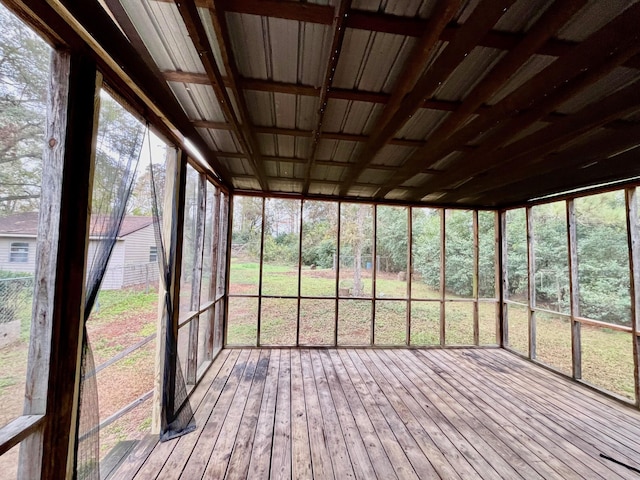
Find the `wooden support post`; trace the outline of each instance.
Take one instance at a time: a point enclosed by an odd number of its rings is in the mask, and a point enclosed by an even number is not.
[[[441,254],[440,263],[440,337],[440,345],[445,347],[446,341],[446,314],[445,303],[446,281],[446,209],[440,209],[440,250]]]
[[[301,285],[302,263],[302,246],[303,224],[304,204],[305,200],[300,200],[300,210],[299,227],[298,260],[298,273],[297,296],[297,305],[296,328],[296,346],[299,346],[300,334],[300,321],[301,299]]]
[[[222,267],[223,263],[225,267],[220,269],[220,276],[219,285],[224,285],[224,313],[222,321],[224,343],[224,347],[228,344],[227,337],[229,318],[229,293],[230,277],[231,255],[233,228],[234,197],[225,194],[222,199],[221,208],[221,224],[222,228],[221,237],[221,244],[220,248],[221,256],[219,263]],[[224,257],[221,255],[224,251]]]
[[[262,296],[263,274],[264,251],[266,223],[265,215],[266,211],[266,201],[264,197],[261,199],[262,203],[261,212],[262,212],[261,223],[261,243],[260,247],[259,270],[258,300],[257,325],[257,333],[256,344],[258,348],[261,344],[261,312]]]
[[[175,156],[167,156],[164,197],[162,235],[164,240],[165,256],[168,268],[171,273],[170,277],[165,279],[159,297],[159,310],[157,331],[159,336],[156,345],[156,366],[152,412],[152,433],[158,433],[165,427],[164,423],[167,417],[166,412],[173,412],[173,406],[176,378],[176,369],[178,368],[177,345],[171,349],[170,355],[166,355],[167,346],[166,341],[168,329],[172,331],[173,338],[178,339],[179,299],[183,232],[187,156],[185,152],[177,151]],[[167,302],[172,306],[172,316],[168,317]],[[168,392],[167,403],[163,402],[164,392]],[[166,272],[161,272],[164,278]],[[165,377],[165,368],[168,373]]]
[[[567,226],[568,232],[568,251],[569,277],[571,324],[572,365],[572,375],[574,379],[581,379],[581,331],[580,329],[581,325],[577,318],[580,314],[579,297],[578,263],[577,242],[577,229],[575,207],[574,199],[569,199],[566,203]]]
[[[535,254],[534,227],[533,216],[531,207],[527,207],[526,211],[527,256],[528,284],[528,327],[529,333],[528,354],[530,359],[536,359],[536,346],[537,342],[536,327],[536,315],[535,311],[536,303],[535,278]]]
[[[194,255],[192,269],[190,305],[190,311],[198,311],[200,307],[201,287],[204,247],[204,236],[206,216],[206,191],[207,183],[205,174],[201,173],[198,176],[198,181],[196,219],[196,224],[195,233],[193,241]],[[199,315],[196,315],[189,323],[189,338],[186,379],[186,384],[195,385],[197,378],[199,338]]]
[[[50,479],[73,476],[75,468],[75,444],[79,398],[81,353],[83,338],[85,277],[96,137],[99,106],[99,92],[102,81],[93,61],[83,57],[57,51],[53,53],[46,130],[47,145],[43,154],[42,186],[31,334],[24,411],[25,415],[45,414],[44,427],[23,441],[20,452],[18,477]]]
[[[334,347],[338,345],[338,334],[339,304],[339,293],[340,271],[340,257],[341,223],[341,218],[342,202],[338,202],[337,221],[337,227],[336,260],[336,270],[335,299],[334,324]]]
[[[500,215],[498,211],[494,211],[494,298],[496,299],[495,306],[495,343],[498,345],[502,345],[501,338],[502,311],[501,282],[501,244]]]
[[[479,345],[479,215],[478,210],[472,210],[472,217],[473,243],[473,256],[472,293],[474,301],[473,302],[473,337],[474,345]]]
[[[630,290],[632,321],[632,339],[634,363],[634,383],[635,403],[636,407],[640,407],[640,375],[639,377],[640,352],[639,337],[638,337],[640,321],[640,233],[639,229],[637,188],[627,188],[625,192],[626,205],[627,235],[629,252],[630,278]]]
[[[408,347],[411,342],[411,310],[412,288],[413,263],[412,260],[412,207],[406,207],[407,211],[407,285],[406,324],[406,339],[405,343]]]
[[[210,274],[210,282],[208,296],[208,300],[213,301],[217,300],[218,276],[218,268],[220,233],[220,192],[217,187],[209,183],[206,188],[213,188],[214,192],[210,208],[212,213],[211,224],[204,228],[211,228],[211,260],[210,271],[206,273]],[[206,323],[204,356],[206,362],[212,360],[216,350],[222,346],[221,339],[222,339],[221,332],[218,328],[219,308],[219,302],[212,307]]]
[[[499,239],[497,256],[499,273],[498,278],[500,287],[499,296],[500,309],[499,324],[499,343],[501,347],[509,346],[508,321],[508,307],[506,300],[508,297],[508,263],[507,246],[506,211],[499,211],[498,232]]]
[[[373,254],[372,263],[373,268],[372,275],[372,293],[371,316],[370,346],[375,344],[375,331],[376,309],[376,297],[377,293],[376,289],[377,271],[377,266],[376,262],[377,252],[377,204],[374,204],[373,209],[373,235],[372,256]]]

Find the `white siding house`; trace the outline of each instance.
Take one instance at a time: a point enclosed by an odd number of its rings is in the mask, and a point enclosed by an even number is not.
[[[158,281],[157,251],[152,217],[127,216],[124,220],[105,274],[102,285],[102,289],[120,289],[124,287],[149,284]],[[31,274],[35,273],[36,240],[38,220],[38,212],[32,212],[12,215],[0,219],[0,270]],[[95,235],[90,238],[88,250],[88,261],[90,265],[99,242]],[[92,217],[91,233],[99,229],[98,222]]]

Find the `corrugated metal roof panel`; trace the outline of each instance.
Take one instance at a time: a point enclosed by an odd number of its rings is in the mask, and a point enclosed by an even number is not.
[[[395,135],[395,138],[400,138],[414,140],[423,140],[429,137],[435,128],[448,116],[450,112],[427,109],[419,109],[412,117]]]
[[[434,92],[434,97],[441,100],[452,101],[459,101],[465,98],[472,90],[475,85],[492,69],[496,62],[506,54],[506,51],[483,47],[475,47],[456,68],[443,84]]]
[[[234,177],[233,176],[232,181],[234,188],[244,190],[261,190],[260,185],[258,181],[250,178],[244,177],[240,178]]]
[[[193,120],[206,120],[220,122],[226,122],[225,117],[220,107],[212,87],[206,85],[188,84],[173,82],[168,82],[171,89],[189,118]]]
[[[349,189],[348,194],[350,196],[365,198],[371,198],[376,192],[379,188],[379,186],[374,186],[354,185]]]
[[[583,41],[593,33],[598,30],[630,6],[639,0],[608,0],[606,1],[592,0],[573,17],[565,27],[558,32],[557,37],[564,40],[577,41]]]
[[[268,134],[256,134],[257,141],[259,145],[260,151],[262,155],[271,156],[276,156],[276,145],[277,141],[276,139],[276,135]]]
[[[255,171],[247,159],[223,157],[219,157],[219,159],[227,168],[233,175],[253,175]]]
[[[543,55],[534,55],[527,60],[500,90],[487,101],[488,104],[492,105],[498,102],[518,88],[535,75],[544,69],[556,60],[556,57]]]
[[[398,75],[400,75],[416,40],[412,37],[383,33],[379,33],[362,30],[347,29],[335,74],[333,85],[337,88],[344,88],[378,92],[383,91],[389,93],[392,89]]]
[[[356,181],[363,183],[368,183],[376,185],[382,185],[386,183],[391,177],[393,173],[392,171],[385,171],[377,169],[364,169]]]
[[[401,166],[411,154],[416,151],[417,148],[397,145],[385,145],[375,156],[371,163],[376,165]]]
[[[311,176],[312,180],[326,180],[338,182],[341,178],[344,172],[344,167],[323,166],[315,165],[313,166]]]
[[[432,165],[431,168],[437,170],[445,170],[455,161],[461,156],[462,156],[462,152],[455,151],[449,154]]]
[[[275,117],[275,113],[273,107],[273,94],[269,92],[246,90],[244,93],[251,123],[256,126],[270,127],[274,127],[276,122]]]
[[[528,136],[543,128],[547,127],[550,124],[546,122],[534,122],[534,123],[523,129],[516,135],[510,139],[504,145],[508,145]]]
[[[329,132],[336,132],[354,134],[358,135],[363,134],[367,134],[373,127],[379,115],[383,109],[383,105],[364,102],[336,99],[330,99],[327,108],[324,119],[323,130]]]
[[[295,137],[295,158],[308,158],[310,154],[313,140],[311,138],[299,137]]]
[[[298,193],[302,192],[304,182],[299,180],[271,179],[269,182],[270,189],[277,192]]]
[[[226,13],[231,45],[236,58],[236,63],[238,70],[241,75],[249,78],[266,79],[272,78],[271,63],[270,57],[271,52],[268,46],[267,36],[264,28],[267,20],[259,16],[234,13]]]
[[[329,195],[327,196],[336,195],[339,193],[339,187],[336,185],[332,185],[324,183],[319,183],[311,182],[309,188],[309,193],[313,195]]]
[[[512,5],[497,22],[494,27],[496,30],[516,33],[528,31],[531,26],[536,22],[554,0],[519,0]]]
[[[205,140],[208,145],[215,151],[228,152],[236,153],[241,151],[241,148],[232,132],[225,130],[216,130],[201,128],[197,128],[197,130]]]
[[[227,75],[227,74],[217,37],[213,25],[209,9],[201,7],[197,9],[204,26],[207,36],[212,47],[212,51],[217,65],[222,75]]]
[[[434,177],[432,174],[419,173],[415,175],[401,184],[402,187],[418,187],[420,186],[429,179]]]
[[[152,0],[123,0],[122,4],[146,45],[150,53],[160,70],[178,70],[204,73],[204,69],[199,56],[189,36],[179,11],[174,3],[160,2]]]
[[[270,57],[272,65],[272,76],[273,80],[292,83],[296,83],[298,79],[297,72],[298,74],[297,62],[299,54],[299,35],[300,25],[297,21],[274,18],[269,18],[267,22],[268,39],[268,43],[263,46],[270,48],[272,53]],[[259,48],[260,45],[252,45],[252,48]]]
[[[411,191],[406,189],[396,188],[387,193],[384,198],[386,199],[393,200],[404,200],[408,199],[411,192]]]
[[[364,146],[364,142],[357,142],[333,140],[321,138],[317,151],[317,159],[322,160],[352,161],[358,155]]]
[[[607,96],[621,88],[625,87],[638,80],[639,76],[637,70],[623,67],[618,67],[595,83],[585,89],[557,108],[558,112],[567,114],[574,113],[583,108]]]
[[[300,43],[300,52],[298,60],[298,74],[297,78],[299,83],[319,87],[323,84],[326,73],[326,66],[329,59],[331,45],[333,37],[332,32],[332,26],[315,24],[303,22],[301,24]]]
[[[413,17],[417,16],[421,18],[428,18],[433,10],[438,1],[439,0],[388,0],[384,6],[384,12],[392,15]]]

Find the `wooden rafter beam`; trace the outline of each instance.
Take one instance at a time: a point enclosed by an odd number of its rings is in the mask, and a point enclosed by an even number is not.
[[[254,15],[300,21],[305,22],[329,25],[333,23],[334,8],[330,6],[309,3],[295,2],[284,0],[216,0],[217,7],[224,11]],[[195,6],[208,9],[210,5],[209,0],[195,0]],[[171,2],[174,0],[155,0],[162,2]]]
[[[485,176],[477,179],[472,186],[465,188],[465,193],[474,195],[526,179],[533,171],[536,175],[552,173],[556,170],[571,167],[577,168],[603,159],[640,143],[640,126],[632,124],[624,128],[611,128],[589,140],[574,147],[562,148],[568,143],[572,143],[580,136],[602,127],[613,119],[640,111],[640,81],[635,83],[583,109],[560,122],[536,132],[496,152],[496,166]]]
[[[518,45],[511,49],[487,75],[468,93],[463,101],[430,136],[436,142],[446,139],[486,102],[494,94],[498,91],[527,60],[544,44],[585,4],[587,0],[558,0],[547,9]],[[407,162],[378,193],[379,197],[383,197],[389,192],[409,179],[422,169],[422,160],[415,155],[413,163]]]
[[[189,122],[186,115],[157,70],[144,57],[144,52],[138,52],[134,47],[135,41],[127,37],[107,13],[103,7],[96,2],[75,2],[68,0],[60,0],[54,6],[44,0],[31,0],[28,7],[32,15],[39,17],[31,19],[46,27],[43,31],[52,30],[52,40],[61,48],[60,39],[66,44],[65,48],[71,46],[77,51],[85,51],[93,57],[110,85],[118,91],[140,114],[148,119],[168,138],[180,145],[184,138],[188,138],[205,157],[215,172],[212,178],[226,187],[230,185],[228,181],[228,173],[224,167],[217,159],[215,154]],[[181,135],[174,134],[177,129]]]
[[[313,142],[309,156],[303,189],[303,194],[307,194],[309,188],[311,173],[316,157],[325,113],[327,109],[328,95],[333,84],[333,80],[340,55],[346,29],[344,26],[348,11],[351,5],[351,0],[341,0],[336,16],[333,23],[333,35],[332,42],[329,53],[329,60],[320,92],[316,125],[313,134]]]
[[[176,5],[185,23],[187,30],[196,49],[200,56],[201,60],[225,117],[233,126],[234,131],[243,149],[249,155],[254,154],[258,159],[260,154],[245,118],[248,117],[242,97],[237,99],[242,120],[238,119],[232,105],[231,100],[224,85],[223,77],[217,65],[211,46],[194,0],[175,0]],[[253,157],[249,157],[262,189],[269,190],[262,164]],[[224,56],[225,44],[219,41],[221,50]],[[233,82],[233,70],[226,69],[231,73],[230,78]]]
[[[465,23],[421,78],[414,84],[412,89],[402,96],[399,105],[393,110],[383,112],[374,128],[371,140],[362,151],[353,168],[349,171],[341,188],[340,195],[346,195],[352,182],[356,180],[366,165],[372,161],[380,150],[411,117],[425,100],[432,96],[433,92],[443,83],[468,54],[491,29],[508,8],[515,0],[482,0],[473,11],[474,21]],[[441,10],[440,15],[446,15],[445,11]],[[428,57],[421,58],[426,61]],[[404,86],[404,82],[399,85]]]
[[[430,155],[426,148],[418,150],[414,156],[423,156],[423,165],[430,166],[435,161],[455,149],[455,142],[467,141],[488,130],[493,132],[477,150],[458,160],[465,163],[464,170],[450,167],[448,173],[437,178],[428,180],[417,193],[437,191],[461,180],[460,171],[468,178],[497,165],[499,161],[496,155],[497,148],[528,126],[546,115],[553,109],[600,79],[609,72],[640,51],[640,31],[636,28],[640,18],[640,4],[635,4],[574,48],[573,53],[557,60],[495,105],[487,114],[480,116],[450,137],[445,143],[447,147],[443,152],[442,148],[435,148],[436,155]]]
[[[599,162],[587,168],[581,169],[569,168],[556,171],[551,175],[532,176],[523,181],[516,182],[506,187],[502,187],[474,198],[473,203],[482,203],[495,206],[498,200],[501,206],[521,205],[532,198],[538,198],[549,195],[560,194],[566,190],[566,186],[569,182],[575,187],[587,188],[618,181],[622,184],[628,179],[627,183],[633,181],[637,184],[637,178],[640,174],[640,164],[637,160],[640,153],[640,148],[636,148],[615,156],[605,161]]]

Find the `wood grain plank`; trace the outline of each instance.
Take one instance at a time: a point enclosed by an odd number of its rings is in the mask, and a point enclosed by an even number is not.
[[[301,429],[306,433],[306,416],[300,415],[303,424],[293,421],[292,402],[296,402],[297,407],[300,403],[304,406],[304,395],[302,391],[294,390],[293,353],[289,350],[282,350],[281,355],[278,382],[277,399],[271,461],[271,477],[276,478],[291,478],[292,472],[292,451],[299,454],[298,445],[292,443],[292,436],[294,440]],[[308,475],[301,473],[301,478],[309,478],[311,474],[310,459],[308,465]],[[305,444],[300,434],[300,448]],[[295,389],[299,386],[296,382]],[[308,439],[306,445],[308,446]]]
[[[191,435],[187,435],[160,443],[157,435],[150,436],[153,440],[150,445],[146,442],[136,447],[134,451],[123,463],[114,474],[114,478],[153,478],[157,476],[165,463],[170,457],[176,446],[180,446],[179,450],[191,451],[185,444],[191,442],[194,446],[199,436],[198,430]],[[219,355],[201,380],[202,387],[195,390],[190,398],[190,403],[194,412],[195,423],[198,429],[203,425],[210,414],[215,401],[211,402],[216,397],[216,390],[219,385],[218,377],[227,375],[235,363],[240,351],[225,350]],[[160,461],[155,460],[157,457]]]
[[[278,381],[280,366],[281,350],[277,349],[271,352],[270,362],[260,408],[258,421],[246,478],[257,479],[264,479],[269,477],[274,430],[274,425],[276,414],[276,406],[278,390]]]
[[[446,352],[434,352],[433,355],[423,356],[429,362],[434,362],[438,359],[437,366],[452,371],[452,375],[460,375],[464,377],[469,389],[475,389],[479,393],[484,392],[494,401],[500,403],[507,409],[517,415],[521,415],[535,426],[541,435],[552,441],[548,444],[550,449],[562,449],[574,457],[572,467],[582,470],[582,475],[587,475],[593,478],[619,478],[615,471],[610,469],[598,456],[600,452],[596,451],[595,446],[584,440],[578,432],[566,426],[565,419],[559,416],[544,415],[528,402],[527,394],[514,394],[509,383],[495,383],[491,388],[478,380],[478,376],[483,375],[486,371],[477,366],[474,362],[468,361],[461,354],[453,358]]]
[[[271,361],[272,350],[262,350],[258,364],[256,369],[235,440],[230,445],[231,454],[225,477],[230,479],[239,478],[247,478],[256,432],[260,414],[263,394]],[[224,460],[229,453],[229,448],[225,451],[221,451],[221,460],[218,465],[213,463],[214,458],[209,462],[209,467],[216,467],[207,470],[207,475],[214,479],[223,466]]]
[[[304,368],[308,368],[314,376],[325,430],[331,440],[328,443],[328,448],[331,456],[334,472],[339,472],[339,478],[355,478],[352,461],[348,450],[344,432],[339,421],[336,409],[322,365],[317,356],[313,354],[309,349],[303,353],[302,362]]]
[[[380,407],[368,390],[345,350],[331,350],[331,357],[339,377],[344,385],[350,385],[364,406],[371,422],[398,477],[403,479],[408,478],[419,478],[407,455],[405,450],[398,442],[394,431],[388,422]]]
[[[341,365],[334,365],[330,355],[327,350],[320,350],[319,354],[322,360],[325,371],[339,415],[343,408],[351,413],[344,416],[344,420],[341,416],[341,423],[348,425],[347,430],[351,429],[351,419],[361,438],[375,474],[372,478],[376,477],[387,479],[397,478],[392,465],[377,435],[365,408],[360,400],[358,395]],[[357,477],[361,473],[366,473],[365,468],[355,464],[354,469]],[[342,374],[342,379],[338,374],[339,368]],[[352,456],[358,458],[359,453]],[[359,448],[356,443],[354,448]]]
[[[226,413],[222,427],[204,472],[203,478],[224,478],[235,446],[244,439],[239,438],[239,432],[241,421],[250,398],[254,407],[258,408],[262,385],[258,384],[258,395],[255,394],[256,389],[252,389],[256,375],[261,375],[264,379],[268,366],[268,350],[255,350],[251,352],[249,361],[232,401],[231,406]],[[195,478],[190,475],[183,478]]]
[[[300,358],[304,388],[304,395],[306,407],[313,476],[315,478],[335,478],[333,465],[331,459],[331,454],[327,443],[328,435],[322,417],[318,393],[309,358],[309,354],[307,350],[301,350],[300,354]]]
[[[437,375],[422,362],[409,352],[388,352],[392,362],[402,372],[406,372],[406,376],[415,386],[416,390],[415,394],[430,397],[440,392],[446,392],[458,402],[462,408],[479,420],[488,428],[518,451],[524,460],[545,478],[581,478],[578,474],[565,464],[559,461],[556,457],[537,442],[537,433],[525,422],[518,423],[513,421],[513,417],[505,415],[490,403],[484,402],[481,398],[469,393],[464,389],[459,391]]]

